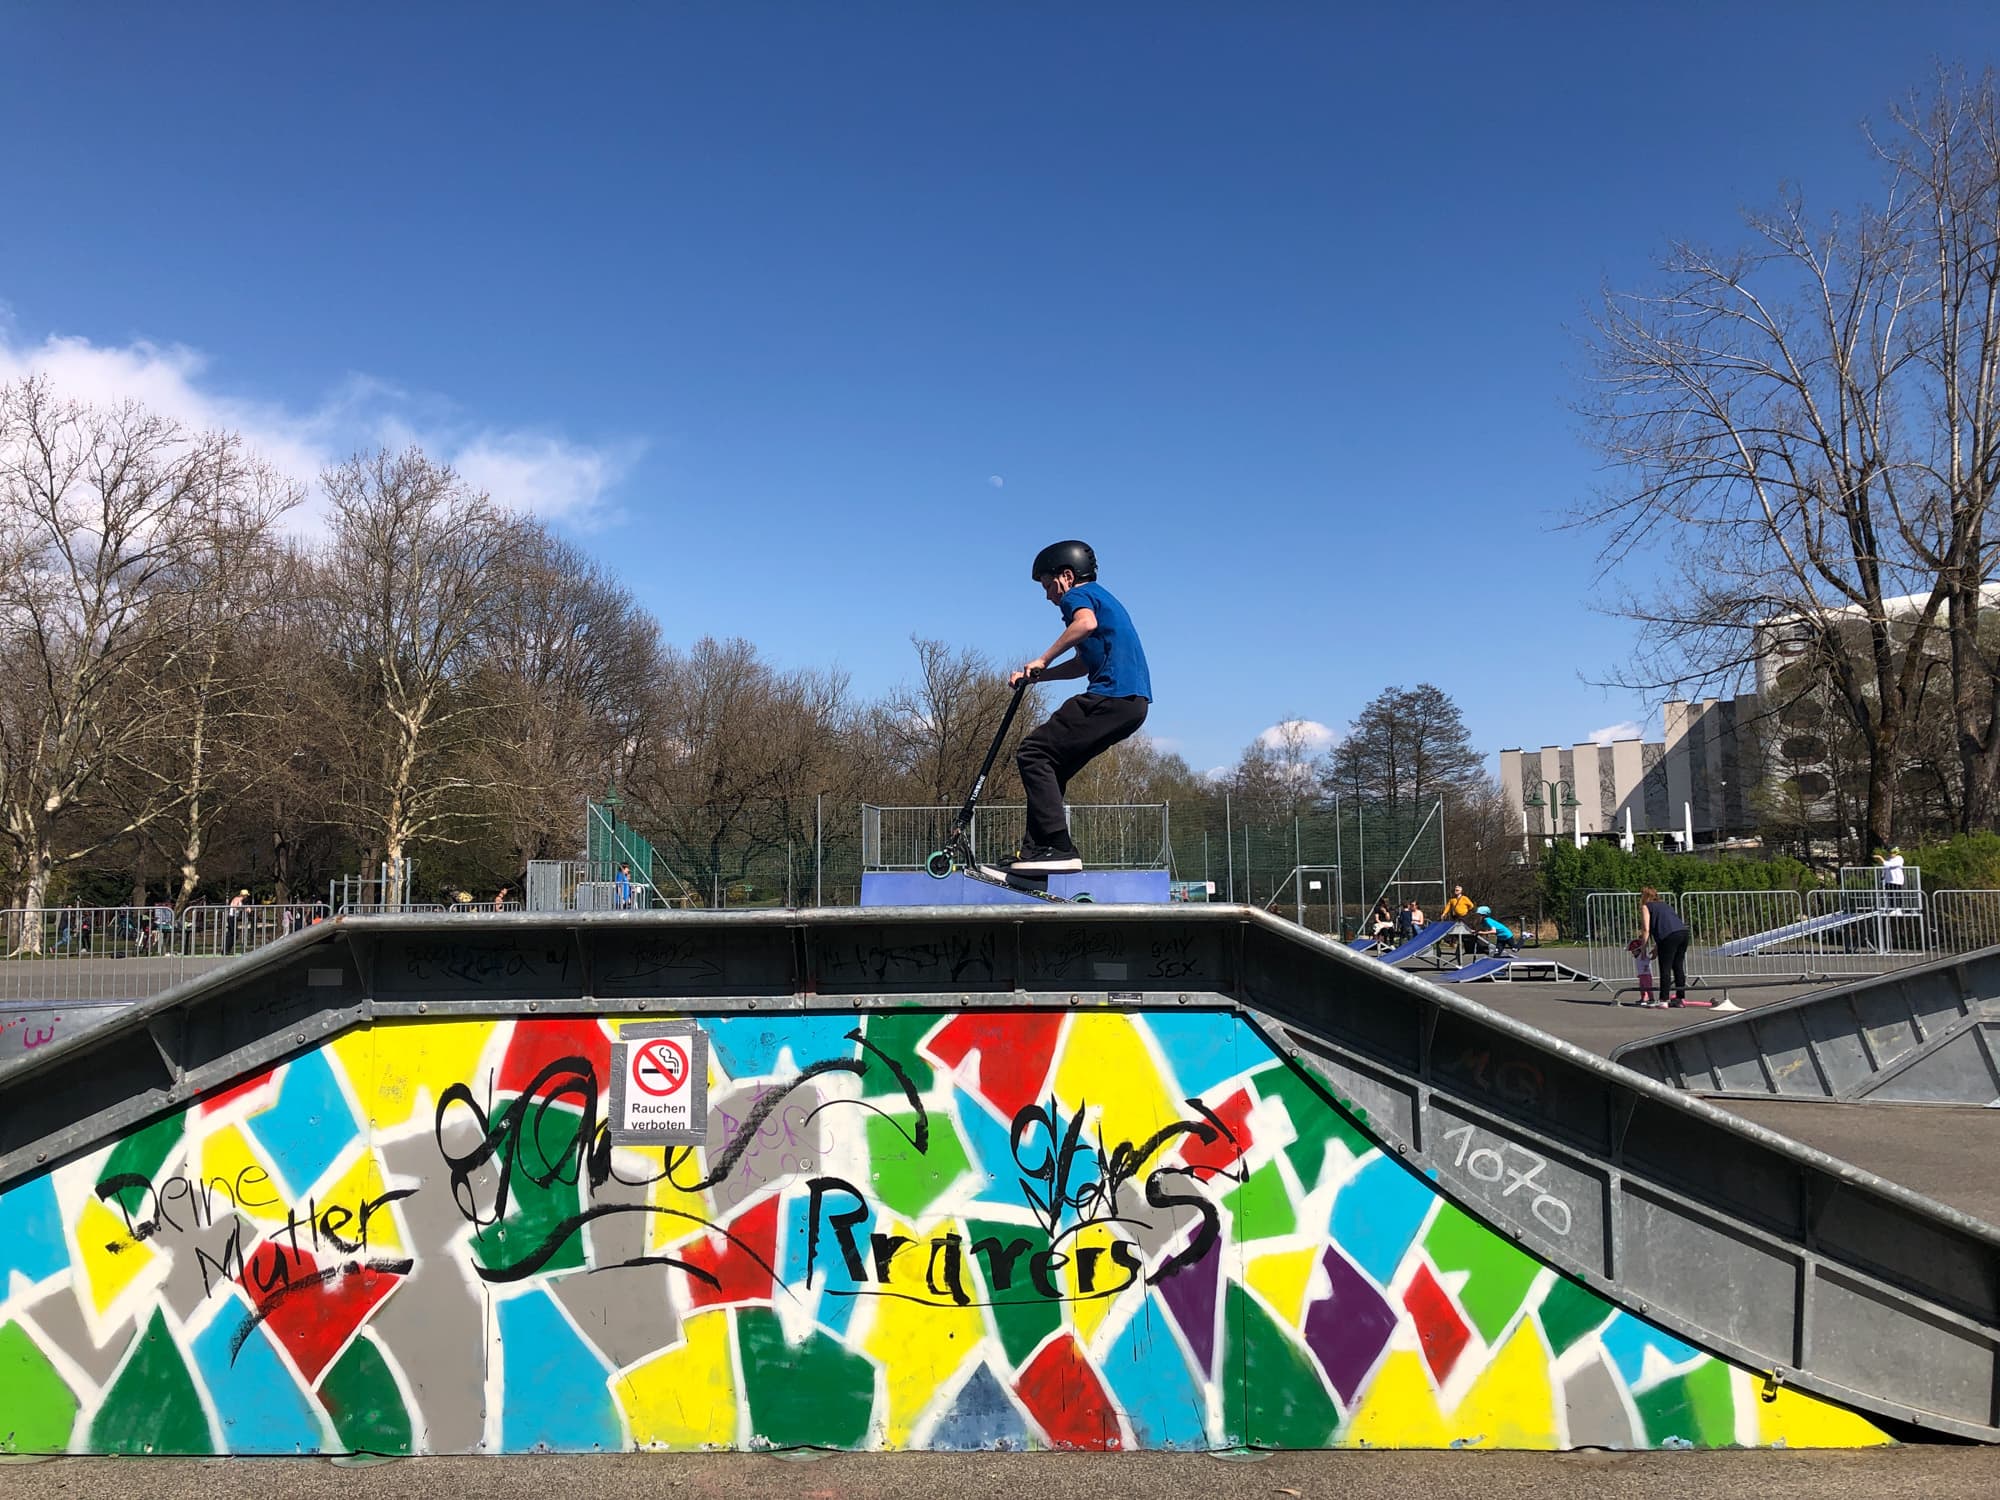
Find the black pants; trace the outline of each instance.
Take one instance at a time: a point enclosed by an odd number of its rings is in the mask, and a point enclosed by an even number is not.
[[[1655,942],[1659,966],[1662,998],[1685,999],[1687,986],[1686,957],[1691,935],[1686,928],[1676,932],[1657,936]]]
[[[1017,765],[1026,796],[1026,842],[1067,851],[1072,847],[1064,810],[1064,796],[1068,783],[1090,760],[1140,729],[1150,706],[1142,697],[1116,698],[1086,693],[1069,699],[1043,724],[1025,736],[1017,753]]]

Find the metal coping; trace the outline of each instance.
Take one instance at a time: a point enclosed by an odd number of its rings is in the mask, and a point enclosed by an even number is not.
[[[1990,1441],[2000,1436],[2000,1230],[1481,1006],[1475,1001],[1246,906],[1058,906],[485,915],[475,924],[434,915],[347,917],[306,930],[0,1068],[0,1187],[76,1156],[155,1116],[352,1028],[388,1018],[594,1014],[657,1015],[972,1007],[1230,1008],[1363,1119],[1388,1149],[1470,1212],[1551,1265],[1681,1337],[1766,1373],[1767,1395],[1786,1382],[1889,1418]]]

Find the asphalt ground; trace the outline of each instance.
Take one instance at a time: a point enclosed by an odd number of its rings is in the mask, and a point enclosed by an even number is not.
[[[356,1464],[303,1459],[213,1460],[67,1459],[0,1469],[0,1495],[38,1500],[114,1494],[154,1500],[221,1500],[225,1497],[297,1496],[305,1500],[416,1500],[443,1495],[545,1500],[558,1494],[605,1500],[666,1496],[682,1500],[937,1500],[943,1497],[1003,1497],[1007,1500],[1138,1497],[1142,1500],[1265,1500],[1276,1495],[1337,1500],[1549,1500],[1579,1495],[1604,1500],[1989,1500],[2000,1491],[2000,1449],[1915,1445],[1863,1451],[1539,1454],[1464,1452],[1275,1453],[1242,1459],[1184,1454],[825,1455],[808,1460],[770,1455],[628,1455],[406,1460]]]

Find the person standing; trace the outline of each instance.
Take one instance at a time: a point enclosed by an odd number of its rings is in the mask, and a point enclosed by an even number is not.
[[[1641,890],[1640,927],[1638,938],[1643,948],[1649,945],[1658,959],[1661,999],[1669,1006],[1678,1008],[1688,1004],[1687,995],[1686,956],[1691,937],[1687,924],[1674,907],[1663,899],[1656,888],[1648,886]],[[1693,1002],[1704,1007],[1712,1002]]]
[[[240,890],[230,901],[225,912],[223,953],[226,957],[234,953],[238,938],[239,928],[248,904],[250,893],[247,888]]]
[[[634,901],[633,885],[629,863],[620,863],[614,879],[615,907],[620,910],[633,909]]]

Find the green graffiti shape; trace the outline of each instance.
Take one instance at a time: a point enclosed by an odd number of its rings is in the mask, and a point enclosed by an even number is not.
[[[816,1330],[796,1348],[787,1342],[776,1313],[763,1307],[736,1310],[739,1349],[753,1432],[758,1442],[776,1447],[807,1446],[857,1449],[868,1437],[874,1399],[876,1367],[865,1356],[848,1350],[826,1332]]]
[[[1376,1149],[1376,1144],[1304,1077],[1282,1062],[1254,1073],[1252,1080],[1260,1098],[1282,1100],[1297,1139],[1284,1150],[1306,1192],[1313,1191],[1323,1166],[1327,1141],[1338,1140],[1354,1156],[1360,1157]]]
[[[1231,1214],[1238,1242],[1288,1235],[1296,1230],[1297,1220],[1286,1185],[1276,1162],[1268,1163],[1222,1199],[1222,1206]]]
[[[196,1381],[160,1311],[156,1311],[102,1402],[90,1429],[89,1448],[104,1453],[207,1455],[215,1451]]]
[[[1223,1386],[1225,1427],[1231,1444],[1286,1449],[1327,1447],[1342,1416],[1339,1407],[1303,1348],[1233,1280],[1227,1286],[1225,1313],[1225,1359],[1220,1379]]]
[[[944,1019],[935,1013],[906,1011],[876,1013],[866,1018],[864,1035],[871,1046],[894,1060],[904,1071],[920,1094],[928,1092],[935,1084],[935,1069],[916,1050],[919,1043]],[[863,1096],[903,1095],[903,1085],[879,1059],[868,1057],[868,1068],[863,1077]]]
[[[185,1125],[185,1111],[177,1111],[158,1119],[119,1141],[112,1150],[99,1179],[105,1181],[129,1173],[152,1181],[182,1137]],[[134,1186],[121,1189],[106,1200],[120,1205],[128,1215],[138,1215],[149,1197],[145,1189]]]
[[[969,1158],[949,1118],[941,1114],[931,1115],[926,1151],[920,1155],[909,1139],[916,1131],[915,1115],[869,1116],[866,1130],[874,1196],[893,1211],[910,1219],[923,1213],[970,1166]]]
[[[15,1321],[0,1327],[0,1392],[4,1392],[5,1412],[0,1417],[0,1453],[59,1453],[67,1450],[79,1408],[79,1401],[29,1334]]]
[[[1558,1277],[1541,1303],[1537,1314],[1552,1351],[1559,1357],[1586,1335],[1600,1328],[1614,1314],[1614,1308],[1587,1288],[1565,1277]]]
[[[1017,1370],[1062,1323],[1061,1302],[1040,1296],[1031,1281],[1029,1266],[1034,1256],[1051,1248],[1048,1234],[1039,1228],[1019,1224],[971,1220],[967,1221],[966,1264],[976,1267],[987,1288],[990,1310],[1009,1366]],[[973,1248],[987,1237],[999,1241],[1003,1260],[1016,1240],[1026,1240],[1027,1248],[1009,1262],[1010,1283],[1004,1290],[996,1286],[988,1269],[990,1256],[980,1257]]]
[[[1516,1313],[1540,1268],[1533,1259],[1449,1203],[1441,1204],[1424,1243],[1440,1272],[1464,1271],[1470,1274],[1459,1297],[1485,1342],[1493,1345]]]
[[[348,1451],[407,1456],[412,1450],[412,1426],[403,1399],[384,1357],[366,1332],[356,1339],[322,1378],[318,1395],[332,1418],[341,1445]]]
[[[1658,1447],[1671,1441],[1703,1447],[1729,1446],[1735,1444],[1735,1413],[1729,1366],[1710,1357],[1685,1373],[1664,1381],[1634,1399],[1650,1446]]]
[[[473,1241],[475,1261],[485,1269],[505,1269],[537,1256],[566,1219],[573,1219],[580,1213],[581,1189],[578,1177],[582,1169],[573,1143],[582,1123],[580,1114],[552,1109],[531,1118],[530,1127],[521,1133],[521,1159],[514,1162],[508,1179],[509,1201],[506,1217],[497,1225],[483,1226]],[[536,1274],[547,1275],[578,1269],[586,1264],[584,1237],[579,1229],[572,1229],[548,1258],[537,1265]],[[546,1183],[536,1182],[535,1177],[550,1177]],[[517,1099],[506,1107],[523,1107]]]

